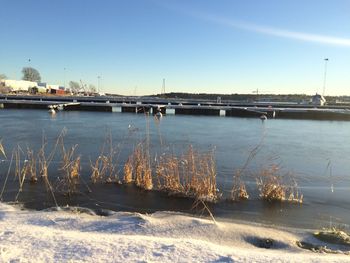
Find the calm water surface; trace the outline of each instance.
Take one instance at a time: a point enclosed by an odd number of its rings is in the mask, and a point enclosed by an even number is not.
[[[37,150],[41,145],[43,133],[51,146],[61,131],[66,128],[65,145],[70,146],[78,144],[77,152],[82,156],[82,176],[92,189],[92,193],[83,192],[69,199],[57,197],[62,204],[80,205],[94,208],[148,212],[159,210],[173,210],[191,212],[192,200],[170,197],[162,193],[141,191],[130,186],[100,185],[89,184],[90,169],[88,164],[98,156],[107,135],[112,134],[114,144],[119,146],[120,152],[118,160],[121,168],[137,142],[145,138],[147,123],[151,140],[151,148],[153,152],[168,151],[184,153],[190,143],[196,149],[203,151],[215,150],[218,186],[225,196],[229,193],[234,172],[242,167],[255,147],[259,146],[257,154],[248,165],[244,177],[251,196],[250,200],[237,203],[222,201],[211,207],[215,215],[227,219],[237,219],[301,227],[325,227],[331,225],[339,225],[347,227],[350,223],[350,122],[332,121],[288,120],[268,120],[263,122],[259,119],[173,115],[165,116],[159,121],[141,114],[87,112],[60,112],[53,117],[45,111],[35,110],[0,110],[0,137],[9,156],[12,150],[18,143],[24,150],[28,146]],[[259,200],[254,175],[260,170],[274,164],[280,165],[282,173],[291,173],[296,178],[304,196],[303,205],[289,204],[272,204]],[[42,187],[26,183],[19,199],[29,207],[40,208],[52,205],[50,197]],[[18,192],[18,184],[11,177],[5,190],[4,201],[11,201]],[[9,161],[1,161],[0,166],[1,173],[0,186],[3,187]],[[52,165],[60,163],[57,157]]]

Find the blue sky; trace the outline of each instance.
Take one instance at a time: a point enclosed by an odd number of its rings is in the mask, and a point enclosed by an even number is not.
[[[10,78],[21,78],[21,69],[25,66],[32,66],[40,71],[43,82],[62,84],[74,80],[97,85],[98,80],[97,76],[101,76],[101,91],[129,95],[157,94],[161,92],[162,80],[166,79],[166,92],[247,93],[259,89],[259,93],[304,93],[308,94],[321,93],[323,88],[324,58],[329,58],[325,95],[350,95],[350,0],[265,0],[127,0],[123,1],[89,0],[27,0],[0,0],[1,10],[0,73],[4,73]]]

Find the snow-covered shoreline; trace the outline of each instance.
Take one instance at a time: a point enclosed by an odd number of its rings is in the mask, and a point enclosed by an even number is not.
[[[287,262],[350,262],[350,256],[339,254],[323,254],[301,249],[295,244],[299,240],[322,244],[311,235],[310,231],[294,229],[278,229],[255,224],[236,223],[219,221],[215,223],[210,220],[173,212],[159,212],[149,215],[125,212],[117,212],[107,217],[63,210],[55,211],[36,211],[22,210],[17,206],[0,203],[0,262],[7,262],[16,261],[23,262],[65,262],[69,261],[78,262],[274,262],[278,261]],[[273,239],[273,246],[269,249],[257,247],[258,239]]]

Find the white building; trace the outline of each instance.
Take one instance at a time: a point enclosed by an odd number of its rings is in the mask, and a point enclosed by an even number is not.
[[[28,91],[30,88],[37,87],[37,82],[34,82],[22,80],[10,80],[6,79],[8,80],[2,80],[2,82],[4,85],[4,86],[9,88],[13,91]]]

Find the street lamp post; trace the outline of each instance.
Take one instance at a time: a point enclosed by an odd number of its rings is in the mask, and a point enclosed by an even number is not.
[[[327,71],[327,64],[329,59],[327,58],[325,58],[324,61],[325,61],[324,74],[323,90],[322,96],[326,95],[325,94],[326,83]]]
[[[65,89],[66,87],[66,68],[64,67],[63,71],[64,69],[64,85],[63,85]]]
[[[101,76],[96,77],[98,78],[98,92],[100,95],[100,82]]]

